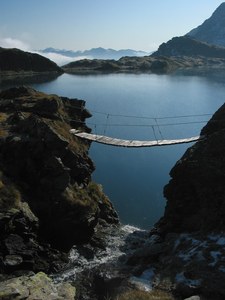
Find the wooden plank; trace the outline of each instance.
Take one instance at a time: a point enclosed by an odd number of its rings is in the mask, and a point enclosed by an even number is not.
[[[69,131],[75,135],[75,136],[88,140],[100,143],[114,146],[127,147],[145,147],[162,146],[178,144],[195,142],[203,138],[204,137],[197,136],[183,139],[165,140],[152,141],[126,140],[109,137],[101,135],[92,134],[84,132],[81,132],[77,130],[73,129]]]

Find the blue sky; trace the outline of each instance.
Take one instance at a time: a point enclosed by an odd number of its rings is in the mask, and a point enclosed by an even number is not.
[[[210,17],[213,12],[223,1],[213,0],[143,0],[0,0],[0,46],[10,46],[22,48],[26,50],[33,49],[42,49],[51,46],[51,47],[78,50],[82,50],[100,46],[105,48],[124,49],[129,48],[150,51],[156,50],[161,43],[167,41],[173,37],[183,35],[195,27],[201,24],[205,19]]]

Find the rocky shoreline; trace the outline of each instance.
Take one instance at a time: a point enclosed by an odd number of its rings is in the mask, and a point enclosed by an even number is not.
[[[89,74],[126,73],[147,73],[164,74],[176,72],[178,70],[185,70],[194,69],[195,71],[199,70],[203,70],[208,68],[213,69],[225,69],[225,58],[218,58],[199,56],[192,57],[183,55],[177,56],[152,56],[138,57],[124,57],[116,61],[114,60],[99,60],[101,59],[90,60],[86,59],[70,63],[62,67],[65,73],[82,75]]]

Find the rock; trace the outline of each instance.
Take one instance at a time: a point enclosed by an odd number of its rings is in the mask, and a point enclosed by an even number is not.
[[[21,256],[17,255],[6,255],[4,261],[4,263],[5,265],[10,267],[11,265],[12,267],[20,265],[23,262],[23,258]]]
[[[150,259],[151,266],[155,271],[154,284],[154,288],[173,290],[173,294],[178,298],[184,299],[198,294],[203,299],[215,299],[220,300],[225,299],[225,292],[224,283],[225,279],[224,258],[224,249],[225,241],[224,237],[225,223],[224,219],[225,213],[225,185],[224,187],[225,177],[225,105],[223,105],[212,117],[205,127],[201,131],[202,140],[191,146],[172,169],[170,173],[171,179],[164,189],[164,194],[167,200],[167,204],[163,218],[157,223],[153,231],[160,235],[163,241],[166,246],[161,254],[157,256],[157,260],[151,260],[151,254],[147,255],[146,260]],[[144,261],[138,260],[144,265]]]
[[[128,264],[136,264],[141,262],[150,263],[153,261],[154,261],[158,260],[159,256],[166,251],[165,245],[164,243],[161,243],[157,244],[149,245],[145,245],[140,249],[139,249],[132,254],[128,261]]]
[[[75,299],[76,291],[75,286],[74,288],[71,284],[67,283],[62,283],[57,286],[57,288],[59,297],[63,298],[61,299],[66,299],[71,300]]]
[[[10,254],[14,254],[20,252],[22,252],[26,247],[24,243],[24,241],[22,237],[16,234],[10,234],[4,241],[4,243],[8,253]]]
[[[125,281],[125,276],[121,275],[123,274],[118,274],[118,273],[114,271],[114,273],[113,273],[106,270],[105,271],[104,273],[100,271],[96,271],[93,282],[94,284],[94,289],[96,293],[100,298],[101,299],[103,299],[107,297],[113,298],[115,297],[117,293],[117,289],[121,286],[122,282]]]
[[[12,209],[4,214],[0,215],[0,221],[2,229],[1,234],[0,252],[2,256],[0,260],[0,272],[6,273],[17,272],[20,270],[45,271],[45,272],[56,271],[63,267],[67,261],[65,254],[53,249],[48,245],[42,244],[38,238],[38,221],[31,211],[27,203],[22,203],[21,208],[23,210],[16,209]]]
[[[169,71],[171,67],[170,67],[169,63],[165,60],[155,60],[151,65],[150,67],[151,71],[155,72],[156,73],[164,73]]]
[[[202,299],[198,296],[194,296],[190,297],[183,300],[200,300]]]
[[[65,253],[69,251],[74,244],[88,243],[97,229],[96,224],[103,223],[107,226],[111,224],[118,224],[118,217],[112,205],[99,186],[91,181],[91,175],[94,169],[94,165],[88,155],[89,144],[70,134],[71,121],[75,127],[89,130],[84,123],[86,117],[90,117],[90,113],[85,108],[85,101],[41,93],[27,87],[19,87],[0,92],[0,114],[5,115],[0,121],[0,125],[4,125],[5,131],[4,139],[0,136],[0,272],[7,273],[18,272],[22,270],[38,272],[43,271],[47,273],[59,270],[67,261]]]
[[[178,161],[170,173],[172,178],[164,190],[164,194],[167,199],[167,203],[164,216],[156,227],[161,228],[161,232],[167,233],[170,232],[192,232],[201,230],[206,232],[215,231],[220,231],[225,229],[225,224],[224,220],[225,212],[225,206],[224,202],[225,194],[224,184],[225,176],[225,162],[224,158],[225,144],[224,140],[225,128],[225,105],[223,105],[214,115],[208,123],[203,129],[201,135],[206,137],[197,143],[186,151],[182,158]]]
[[[34,299],[51,300],[74,300],[76,291],[74,287],[67,283],[54,284],[52,280],[45,274],[40,272],[33,276],[29,277],[23,276],[7,280],[7,281],[0,282],[0,299],[4,300],[13,299],[36,300]]]

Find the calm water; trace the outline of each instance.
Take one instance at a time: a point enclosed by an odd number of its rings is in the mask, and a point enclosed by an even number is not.
[[[33,87],[42,91],[68,97],[86,100],[86,107],[94,114],[87,122],[94,132],[119,138],[138,139],[154,139],[155,134],[158,139],[162,137],[166,139],[188,137],[198,135],[204,123],[190,123],[207,121],[210,116],[159,119],[163,117],[167,117],[208,114],[213,113],[225,102],[225,72],[220,71],[215,73],[194,75],[190,74],[164,75],[142,74],[138,75],[132,74],[121,74],[90,76],[63,75],[51,82],[39,84],[32,84]],[[145,228],[149,228],[162,216],[166,201],[163,196],[163,187],[170,180],[169,171],[190,145],[179,145],[162,147],[131,149],[114,147],[93,143],[90,150],[90,155],[96,166],[96,170],[93,175],[94,180],[103,185],[105,193],[108,195],[118,212],[121,220],[124,224],[131,224]],[[160,118],[156,120],[141,118],[111,116],[118,115]],[[178,125],[166,125],[175,123],[189,123]],[[154,127],[155,133],[151,125],[161,125]],[[119,124],[124,126],[114,126]]]

